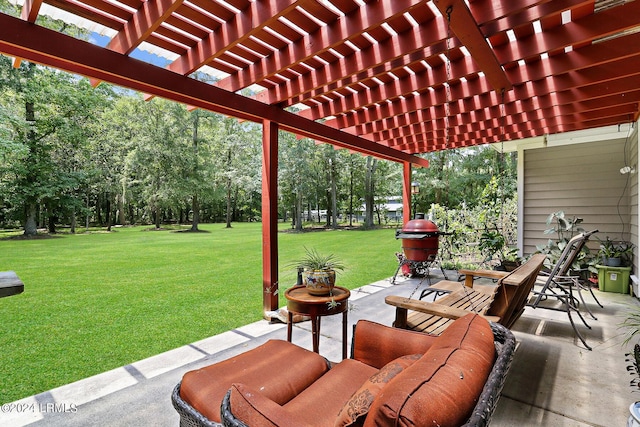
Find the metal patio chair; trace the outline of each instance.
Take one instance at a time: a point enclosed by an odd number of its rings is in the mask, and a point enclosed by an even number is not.
[[[587,348],[591,350],[585,339],[578,329],[571,314],[575,312],[587,328],[591,329],[580,311],[580,305],[584,308],[594,320],[597,320],[585,302],[581,290],[588,290],[598,305],[602,307],[591,288],[582,284],[579,276],[569,274],[574,263],[590,236],[599,230],[580,233],[569,240],[556,263],[550,272],[539,274],[527,306],[537,309],[538,308],[566,312],[572,327],[577,336]],[[561,305],[544,303],[551,300],[558,301]]]

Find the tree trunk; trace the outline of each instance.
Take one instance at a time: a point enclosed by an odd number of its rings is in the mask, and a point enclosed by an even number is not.
[[[230,176],[227,180],[227,189],[226,200],[227,204],[226,213],[226,228],[231,228],[232,203],[231,202],[231,179]]]
[[[374,177],[375,171],[377,164],[377,159],[373,158],[369,156],[366,161],[365,178],[365,228],[373,227],[374,223],[373,218],[373,214],[375,198],[374,191]]]
[[[28,202],[25,211],[25,216],[26,220],[24,226],[24,235],[29,236],[35,236],[37,233],[37,228],[36,217],[37,207],[35,202]]]
[[[86,231],[89,231],[90,221],[90,209],[89,211],[90,203],[90,195],[88,190],[87,189],[86,200],[86,208],[85,225]]]
[[[37,233],[37,224],[36,220],[37,208],[37,204],[33,196],[27,196],[25,203],[25,214],[24,235],[31,236],[35,236]],[[33,102],[27,101],[25,103],[25,117],[26,121],[32,124],[35,124],[35,107]],[[36,134],[31,126],[27,134],[27,143],[32,150],[36,150]],[[29,173],[27,179],[30,183],[35,179]]]
[[[192,220],[191,231],[199,231],[198,226],[198,225],[200,221],[200,207],[198,197],[195,193],[192,197],[192,201],[191,208],[193,213],[192,214]]]
[[[47,218],[47,225],[48,233],[51,234],[55,234],[56,232],[56,217],[51,206],[46,206]]]
[[[226,219],[226,228],[231,228],[231,210],[232,206],[231,202],[232,182],[230,175],[227,179],[227,192],[226,196],[227,200]],[[227,157],[228,165],[228,169],[230,172],[231,166],[232,153],[229,148]]]
[[[111,196],[107,192],[106,197],[106,212],[105,214],[107,222],[106,226],[106,230],[110,232],[111,230],[111,202]]]
[[[76,215],[76,211],[75,206],[72,211],[71,218],[70,230],[71,234],[75,234],[76,233],[77,221]]]
[[[325,192],[325,196],[324,200],[326,203],[326,209],[327,213],[325,223],[326,228],[331,226],[332,211],[331,213],[331,195],[330,186]]]
[[[331,198],[332,220],[332,229],[338,229],[337,218],[337,197],[335,165],[335,161],[330,161],[330,171],[331,193]]]
[[[295,224],[295,229],[298,231],[302,231],[302,204],[303,206],[302,199],[302,193],[299,189],[296,193]]]
[[[104,224],[102,218],[102,211],[101,207],[102,201],[101,193],[96,194],[96,217],[97,225],[99,226],[103,226]]]
[[[351,164],[350,173],[349,194],[349,226],[352,227],[353,225],[353,207],[354,191],[353,174],[354,176],[353,164]]]
[[[195,178],[197,176],[199,167],[198,162],[198,150],[199,114],[197,109],[194,113],[193,129],[192,138],[192,145],[194,152],[194,161],[193,172]],[[193,193],[192,198],[191,209],[193,213],[192,216],[191,231],[199,231],[198,227],[200,220],[200,206],[197,192]]]
[[[117,210],[117,215],[118,217],[117,222],[118,224],[122,225],[126,224],[126,220],[124,202],[124,194],[117,194],[116,196]]]

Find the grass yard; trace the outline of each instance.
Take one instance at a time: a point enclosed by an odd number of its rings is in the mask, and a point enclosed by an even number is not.
[[[115,228],[112,233],[68,234],[34,240],[0,239],[0,271],[14,270],[25,283],[25,293],[0,300],[0,317],[4,326],[0,329],[0,347],[3,353],[0,368],[0,403],[6,403],[121,366],[262,319],[262,284],[261,223],[239,223],[227,230],[223,224],[202,225],[203,233],[189,233],[166,231],[149,231],[148,227]],[[296,273],[286,263],[301,256],[304,246],[317,248],[320,252],[336,253],[348,268],[338,275],[338,284],[350,289],[394,275],[397,262],[393,253],[401,249],[392,229],[343,230],[279,234],[280,292],[295,284]],[[284,298],[280,296],[280,306],[285,305]]]

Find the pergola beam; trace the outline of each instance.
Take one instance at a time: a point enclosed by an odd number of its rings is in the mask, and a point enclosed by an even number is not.
[[[412,75],[405,78],[396,80],[382,86],[375,84],[370,90],[361,89],[356,93],[345,96],[332,102],[327,102],[302,111],[300,115],[312,119],[337,115],[359,108],[369,107],[390,100],[394,100],[413,92],[427,92],[429,87],[439,85],[447,81],[446,65],[442,64],[441,66]],[[479,71],[471,58],[464,56],[450,66],[455,72],[456,78],[471,75]],[[445,90],[438,90],[444,94]]]
[[[510,90],[512,86],[502,67],[481,31],[473,16],[463,0],[434,0],[435,5],[445,18],[450,19],[450,29],[467,49],[480,68],[485,74],[488,80],[495,91],[499,93]]]

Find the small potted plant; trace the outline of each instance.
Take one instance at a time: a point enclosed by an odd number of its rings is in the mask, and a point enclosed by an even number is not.
[[[299,260],[293,261],[290,265],[302,270],[302,276],[303,282],[306,286],[309,293],[313,295],[329,295],[335,284],[336,270],[344,270],[344,264],[333,254],[321,254],[315,249],[310,249],[305,247],[305,256]]]
[[[516,268],[521,265],[521,259],[518,255],[518,248],[507,248],[504,252],[504,256],[502,260],[502,264],[506,271],[512,271]]]
[[[481,235],[479,242],[479,247],[485,256],[490,260],[496,257],[500,263],[495,269],[506,271],[511,271],[516,268],[520,264],[520,260],[517,254],[518,252],[517,248],[509,248],[506,244],[506,240],[502,233],[497,230],[486,229]]]
[[[634,245],[630,242],[624,241],[613,241],[607,236],[606,240],[600,242],[599,258],[601,259],[602,265],[616,267],[622,266],[625,267],[631,265],[633,254]]]

